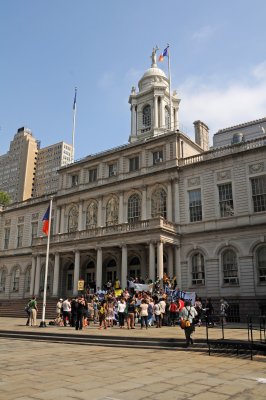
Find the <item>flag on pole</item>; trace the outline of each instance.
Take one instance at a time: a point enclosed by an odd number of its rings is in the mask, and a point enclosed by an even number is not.
[[[162,54],[159,56],[159,60],[160,62],[164,60],[164,57],[168,57],[169,56],[168,52],[169,44],[164,50]]]
[[[49,206],[46,211],[43,217],[42,222],[43,220],[43,225],[42,229],[43,233],[45,233],[48,237],[49,227],[49,223],[50,223],[49,219],[50,211],[50,206]]]
[[[77,109],[76,108],[76,102],[77,92],[77,88],[75,88],[75,92],[73,106],[73,110]]]

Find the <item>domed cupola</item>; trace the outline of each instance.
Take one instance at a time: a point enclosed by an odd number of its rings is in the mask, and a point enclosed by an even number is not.
[[[131,94],[129,98],[129,102],[131,105],[131,134],[128,140],[131,142],[153,136],[159,135],[171,130],[170,123],[170,104],[172,103],[172,131],[178,128],[178,112],[180,100],[177,98],[176,91],[172,94],[170,102],[169,89],[169,80],[162,69],[158,68],[156,60],[156,53],[159,47],[153,48],[151,57],[152,61],[151,67],[147,70],[145,72],[138,83],[139,92],[136,92],[136,88],[132,87]]]

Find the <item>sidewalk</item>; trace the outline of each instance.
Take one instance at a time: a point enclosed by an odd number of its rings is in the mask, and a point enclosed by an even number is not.
[[[159,329],[152,327],[147,330],[145,329],[141,329],[139,323],[134,330],[128,330],[127,328],[121,329],[117,326],[111,328],[99,330],[98,325],[91,322],[89,326],[80,331],[76,331],[73,327],[61,327],[48,325],[49,320],[46,320],[46,328],[39,328],[40,320],[37,320],[38,326],[34,327],[25,326],[26,322],[26,319],[18,318],[8,318],[0,317],[0,329],[3,330],[26,331],[26,332],[39,330],[37,331],[48,333],[64,333],[76,335],[82,335],[86,334],[110,336],[118,336],[134,338],[135,337],[139,338],[142,337],[163,338],[184,339],[184,331],[178,326],[173,327],[165,326]],[[247,326],[244,324],[229,324],[224,327],[224,339],[244,340],[248,340]],[[197,327],[193,335],[196,342],[206,341],[206,329],[205,325],[200,327]],[[220,326],[209,329],[209,339],[218,339],[222,338],[222,331]],[[253,331],[253,340],[259,340],[259,331]]]
[[[194,352],[190,351],[142,349],[137,347],[125,348],[102,347],[93,345],[79,346],[70,344],[19,340],[0,338],[0,351],[1,355],[0,400],[143,400],[207,400],[264,400],[266,389],[266,357],[256,357],[256,361],[251,361],[249,357],[241,357],[221,355],[208,356],[207,352]],[[0,318],[0,329],[28,331],[64,332],[82,335],[89,333],[99,335],[119,335],[165,337],[180,338],[184,336],[180,328],[164,327],[160,329],[153,328],[142,331],[138,328],[133,331],[116,328],[100,331],[94,326],[77,332],[72,328],[56,327],[38,328],[25,327],[25,319],[8,319]],[[245,336],[245,330],[226,328],[226,334],[241,338]],[[198,328],[195,337],[199,340],[204,337],[205,328]],[[216,328],[211,331],[219,337],[220,331]]]

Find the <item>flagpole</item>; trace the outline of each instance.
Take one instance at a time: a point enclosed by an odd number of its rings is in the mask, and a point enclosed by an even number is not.
[[[75,141],[75,134],[76,116],[76,101],[77,91],[77,87],[75,87],[75,93],[73,107],[73,118],[72,135],[72,163],[74,163],[74,157],[75,149],[74,151]]]
[[[170,46],[171,45],[167,44],[168,48],[168,71],[169,87],[169,92],[170,108],[170,132],[172,128],[172,105],[171,88],[171,76],[170,59]]]
[[[45,270],[44,287],[43,300],[42,319],[40,325],[40,327],[46,327],[45,318],[46,303],[47,287],[48,270],[49,258],[50,237],[51,223],[52,207],[53,197],[50,198],[49,218],[49,222],[47,240],[46,259]]]

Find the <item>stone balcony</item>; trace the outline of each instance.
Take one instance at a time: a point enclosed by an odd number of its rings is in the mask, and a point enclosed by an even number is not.
[[[132,233],[144,233],[148,230],[149,232],[153,232],[157,230],[165,233],[174,234],[179,234],[179,229],[177,224],[168,221],[161,217],[142,221],[138,221],[131,223],[126,223],[102,227],[98,227],[84,230],[65,233],[59,233],[51,236],[50,241],[51,244],[63,243],[71,241],[77,241],[87,239],[94,239],[92,238],[103,239],[112,236],[112,235]],[[47,241],[47,237],[43,236],[38,238],[33,239],[32,247],[44,245]]]

